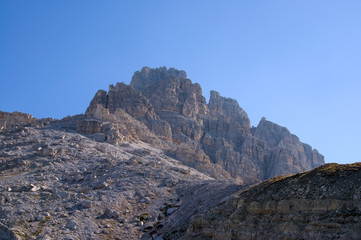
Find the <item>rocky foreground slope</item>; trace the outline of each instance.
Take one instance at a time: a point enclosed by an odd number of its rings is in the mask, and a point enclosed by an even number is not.
[[[213,239],[217,240],[236,239],[336,239],[361,239],[361,163],[347,165],[327,164],[309,172],[301,173],[285,177],[279,177],[271,179],[251,188],[234,194],[228,201],[205,214],[201,214],[195,217],[187,231],[187,234],[181,239]]]
[[[64,127],[66,123],[54,123],[42,128],[28,127],[5,131],[0,136],[0,239],[138,239],[146,232],[154,227],[152,235],[157,236],[157,229],[161,229],[168,218],[183,206],[188,208],[187,213],[177,217],[178,221],[198,212],[205,212],[221,201],[224,196],[242,188],[231,181],[217,181],[165,155],[162,151],[142,142],[124,143],[116,147],[110,144],[95,141]],[[191,197],[186,197],[190,190],[195,194]],[[187,221],[183,219],[181,225],[177,226],[179,232],[179,227]]]

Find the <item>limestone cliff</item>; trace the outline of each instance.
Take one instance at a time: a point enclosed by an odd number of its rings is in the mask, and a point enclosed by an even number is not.
[[[280,175],[289,172],[294,173],[308,170],[324,164],[323,156],[319,154],[317,150],[313,150],[309,145],[300,142],[297,136],[292,134],[284,127],[282,127],[263,118],[255,130],[254,135],[257,138],[264,141],[267,145],[269,150],[268,160],[268,168],[266,174],[268,178]]]
[[[91,102],[85,114],[93,117],[99,104],[103,108],[108,110],[110,114],[114,114],[117,109],[123,109],[125,112],[144,124],[157,135],[167,138],[171,138],[171,130],[169,124],[165,121],[161,120],[155,113],[154,109],[147,98],[142,95],[142,93],[134,89],[134,88],[123,83],[117,83],[116,86],[110,85],[108,93],[103,90],[99,90],[96,94],[94,98]]]
[[[203,171],[208,171],[210,165],[213,172],[223,172],[222,176],[228,176],[246,183],[255,183],[282,174],[288,174],[312,169],[324,163],[323,156],[306,144],[301,143],[297,137],[293,135],[285,128],[271,122],[262,119],[257,128],[251,128],[249,119],[246,112],[241,108],[236,100],[223,97],[216,91],[211,91],[210,100],[207,104],[200,85],[191,81],[185,72],[172,68],[168,69],[164,67],[153,69],[145,67],[140,71],[136,71],[129,86],[119,82],[115,87],[111,85],[108,92],[101,90],[97,92],[86,112],[86,116],[92,116],[99,105],[113,115],[118,109],[122,109],[128,114],[145,125],[153,133],[165,142],[167,152],[184,163]]]

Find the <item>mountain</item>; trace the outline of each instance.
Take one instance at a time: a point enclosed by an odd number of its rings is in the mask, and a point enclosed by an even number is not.
[[[201,86],[187,78],[186,72],[172,68],[168,69],[164,67],[155,69],[146,67],[135,73],[130,84],[118,83],[109,87],[108,91],[98,90],[85,113],[60,119],[37,119],[28,114],[0,112],[0,239],[35,239],[39,240],[60,239],[153,239],[157,240],[207,238],[204,225],[197,227],[202,216],[209,220],[208,215],[222,205],[226,214],[233,211],[227,207],[235,201],[234,196],[247,196],[252,201],[253,196],[242,193],[247,188],[275,176],[303,172],[324,164],[323,156],[306,144],[302,143],[285,128],[263,118],[257,127],[252,127],[246,113],[234,99],[222,97],[218,92],[212,90],[208,104],[203,96]],[[223,218],[220,214],[213,223],[233,231],[234,225],[224,225],[215,221]],[[310,178],[306,188],[318,186],[318,179]],[[277,196],[284,193],[277,188],[266,194]],[[324,193],[321,186],[319,192],[311,190],[314,195],[304,195],[311,198]],[[347,192],[352,190],[354,185],[343,182]],[[273,179],[260,184],[278,183]],[[289,184],[284,191],[295,188]],[[265,194],[267,189],[262,189]]]
[[[91,102],[85,115],[102,120],[107,120],[99,112],[107,111],[110,115],[114,115],[118,109],[124,110],[129,115],[145,125],[152,134],[167,143],[167,153],[186,164],[206,173],[218,179],[233,178],[245,183],[255,183],[278,175],[294,173],[309,170],[324,164],[324,157],[308,145],[300,142],[297,137],[284,128],[263,118],[256,128],[251,128],[249,119],[246,112],[241,108],[236,100],[223,97],[216,91],[211,91],[208,104],[202,94],[201,86],[187,78],[186,72],[174,69],[160,68],[153,69],[145,67],[135,73],[130,84],[118,83],[109,87],[109,91],[99,90]]]

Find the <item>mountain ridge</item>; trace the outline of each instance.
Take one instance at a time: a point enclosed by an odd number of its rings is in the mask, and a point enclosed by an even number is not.
[[[110,86],[108,92],[101,90],[95,95],[87,110],[85,115],[94,116],[94,110],[98,105],[114,113],[116,108],[122,108],[130,115],[143,123],[156,135],[166,139],[171,143],[183,143],[187,145],[180,150],[170,148],[170,153],[178,159],[185,161],[180,152],[188,151],[187,158],[190,154],[196,156],[193,162],[206,160],[211,164],[218,164],[232,176],[246,182],[257,182],[281,174],[286,174],[309,170],[324,163],[324,157],[316,150],[301,142],[285,128],[262,118],[257,127],[251,128],[249,119],[246,112],[241,108],[235,99],[223,97],[216,91],[211,91],[208,104],[202,94],[201,86],[188,79],[185,71],[164,67],[153,69],[144,66],[141,71],[135,72],[129,85],[122,83]]]

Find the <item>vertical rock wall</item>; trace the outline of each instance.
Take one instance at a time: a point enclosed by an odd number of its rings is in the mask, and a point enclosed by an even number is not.
[[[216,91],[211,91],[209,103],[207,104],[202,92],[200,85],[191,81],[185,72],[172,68],[168,69],[164,67],[153,69],[145,67],[140,71],[136,71],[129,86],[118,82],[115,87],[111,85],[108,92],[102,90],[98,91],[87,110],[86,114],[91,116],[98,104],[107,109],[112,114],[118,109],[124,109],[127,114],[142,122],[157,136],[162,136],[169,146],[168,152],[180,160],[205,171],[210,165],[214,171],[228,172],[232,178],[236,178],[247,183],[254,183],[277,175],[294,173],[309,170],[320,165],[324,164],[323,156],[306,144],[300,142],[296,136],[290,133],[287,129],[269,121],[262,119],[257,127],[251,130],[250,121],[245,111],[241,108],[236,100],[223,97]]]

